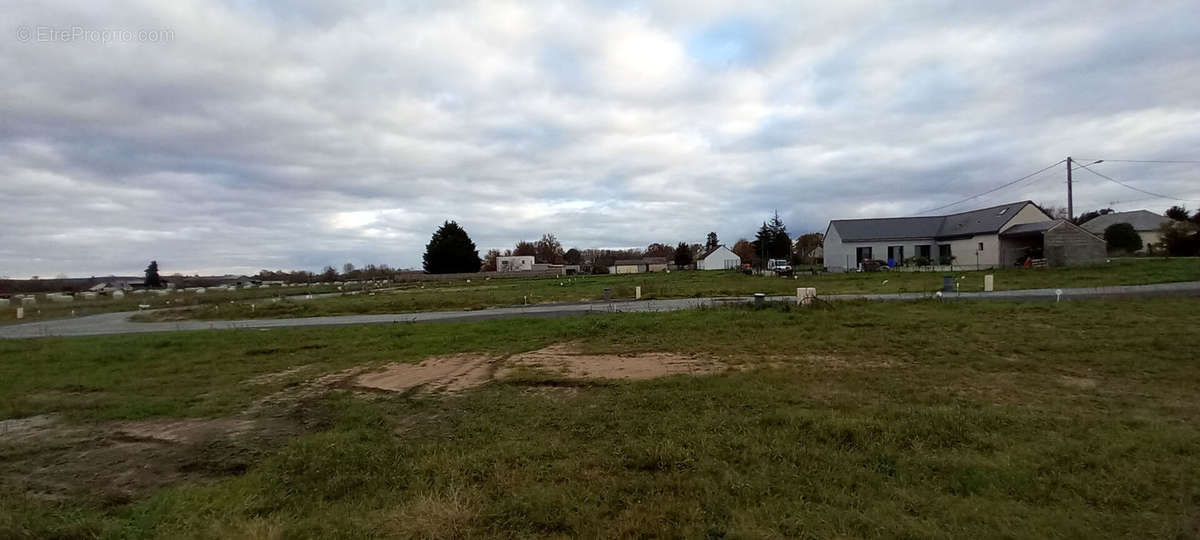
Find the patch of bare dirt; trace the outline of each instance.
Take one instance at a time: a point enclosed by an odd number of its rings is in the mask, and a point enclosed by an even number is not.
[[[0,428],[0,489],[52,500],[80,500],[89,504],[112,505],[124,504],[160,488],[179,482],[241,474],[271,451],[298,435],[321,429],[328,424],[330,413],[318,398],[347,375],[335,374],[272,395],[233,417],[210,419],[161,419],[83,424],[60,421],[57,416],[47,415],[3,421]]]
[[[75,498],[105,505],[122,504],[150,491],[185,479],[240,473],[257,457],[258,449],[230,440],[238,433],[255,427],[252,421],[218,420],[183,420],[106,423],[87,425],[60,423],[46,424],[36,431],[28,431],[23,438],[0,438],[0,488],[53,500]]]
[[[477,354],[461,354],[431,357],[418,364],[393,364],[380,371],[359,375],[353,381],[353,385],[364,388],[398,392],[414,391],[455,393],[528,370],[545,372],[571,379],[646,379],[679,374],[708,374],[726,369],[725,365],[709,358],[668,353],[612,354],[589,354],[580,352],[574,344],[558,344],[539,350],[511,356],[507,358]]]
[[[358,376],[353,383],[360,387],[399,392],[403,392],[419,388],[424,391],[431,392],[443,391],[453,393],[484,384],[494,377],[499,359],[479,354],[458,354],[452,355],[430,357],[418,364],[396,364],[386,367],[383,371],[368,373]]]
[[[515,368],[531,368],[559,374],[569,378],[647,379],[679,374],[703,375],[722,371],[726,366],[708,358],[668,353],[608,354],[593,354],[581,353],[573,344],[557,344],[542,349],[510,357],[499,374],[502,378]]]
[[[0,420],[0,442],[10,443],[19,440],[31,437],[36,437],[41,433],[52,428],[58,421],[58,416],[51,414],[44,414],[24,418]]]
[[[115,433],[126,438],[177,444],[193,444],[233,437],[251,430],[257,427],[255,420],[244,418],[220,418],[216,419],[158,420],[119,423],[113,427]]]

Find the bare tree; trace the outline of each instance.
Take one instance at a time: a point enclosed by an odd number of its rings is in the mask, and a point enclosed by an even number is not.
[[[645,254],[648,257],[662,257],[670,260],[674,258],[675,248],[669,245],[660,243],[653,243],[648,245]]]
[[[1066,208],[1053,204],[1045,204],[1039,203],[1037,205],[1041,210],[1054,219],[1068,219],[1069,217]]]
[[[743,263],[751,263],[756,260],[757,256],[753,245],[749,240],[742,238],[737,241],[731,250],[740,257]]]
[[[537,248],[535,244],[527,241],[518,241],[511,253],[514,256],[537,256]]]
[[[496,249],[490,249],[486,254],[484,260],[483,271],[496,271],[498,258],[500,257],[500,251]]]
[[[545,233],[542,237],[536,244],[536,250],[535,257],[538,262],[553,264],[563,264],[563,249],[561,244],[552,233]]]

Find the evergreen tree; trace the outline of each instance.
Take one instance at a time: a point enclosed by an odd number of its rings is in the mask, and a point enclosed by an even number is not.
[[[715,249],[720,245],[717,233],[711,232],[707,234],[706,243],[704,247],[705,252],[711,251]]]
[[[145,287],[162,287],[163,285],[162,280],[159,274],[158,265],[156,261],[151,261],[149,265],[145,270]]]
[[[446,221],[432,236],[431,240],[427,245],[423,258],[424,271],[432,274],[478,272],[483,262],[479,258],[477,248],[466,232],[455,221]]]
[[[682,268],[690,266],[693,262],[692,251],[686,242],[680,242],[676,248],[674,254],[674,262],[678,267]]]
[[[769,222],[764,222],[756,234],[756,239],[752,244],[756,258],[764,259],[789,259],[792,247],[791,240],[777,210]]]

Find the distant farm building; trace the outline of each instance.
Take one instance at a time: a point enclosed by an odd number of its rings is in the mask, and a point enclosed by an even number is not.
[[[1107,252],[1105,240],[1068,221],[1060,219],[1054,221],[1030,223],[1013,226],[999,235],[1004,248],[1001,257],[1002,264],[1010,266],[1019,264],[1028,259],[1044,259],[1047,266],[1066,266],[1099,262],[1104,260]]]
[[[666,258],[662,257],[645,257],[641,259],[628,259],[618,260],[614,262],[613,266],[609,267],[610,274],[624,274],[665,271],[668,269],[668,262]]]
[[[497,271],[502,272],[525,271],[534,271],[535,260],[533,256],[501,256],[497,258]]]

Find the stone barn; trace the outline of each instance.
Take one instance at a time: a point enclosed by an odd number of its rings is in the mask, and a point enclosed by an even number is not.
[[[1000,234],[1001,252],[1001,262],[1003,266],[1021,266],[1026,259],[1044,259],[1048,266],[1068,266],[1092,264],[1103,262],[1107,253],[1105,240],[1068,221],[1059,219],[1052,221],[1029,223],[1014,226]]]

